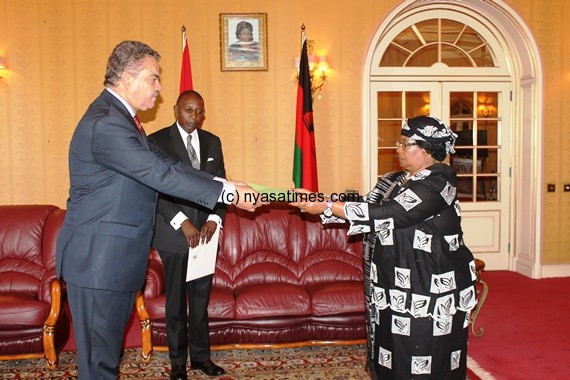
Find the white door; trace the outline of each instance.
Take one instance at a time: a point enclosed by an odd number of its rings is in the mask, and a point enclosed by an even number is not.
[[[384,81],[371,83],[371,91],[377,95],[372,97],[371,114],[377,119],[370,122],[378,128],[371,128],[370,145],[376,144],[377,155],[372,156],[372,166],[377,168],[377,176],[389,171],[401,169],[395,157],[395,142],[399,135],[400,129],[406,118],[428,114],[444,120],[459,136],[456,145],[456,153],[446,162],[455,168],[459,176],[458,193],[462,210],[462,223],[465,241],[476,257],[485,261],[487,270],[509,270],[509,258],[511,222],[510,213],[510,135],[508,126],[510,115],[510,84],[500,82],[434,82]]]

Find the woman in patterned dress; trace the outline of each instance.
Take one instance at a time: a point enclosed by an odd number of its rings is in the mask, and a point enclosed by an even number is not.
[[[476,274],[473,255],[464,244],[461,226],[461,213],[456,194],[457,178],[453,169],[442,162],[453,149],[456,137],[449,127],[434,117],[421,116],[409,119],[402,128],[400,139],[396,142],[398,158],[405,171],[389,173],[382,177],[372,191],[363,198],[364,202],[342,202],[329,199],[322,202],[306,197],[292,203],[304,212],[322,214],[323,222],[346,221],[350,223],[349,234],[365,233],[364,255],[365,295],[367,303],[368,366],[373,379],[466,379],[468,328],[471,310],[476,306],[475,278]],[[305,189],[296,189],[298,193],[308,195]]]

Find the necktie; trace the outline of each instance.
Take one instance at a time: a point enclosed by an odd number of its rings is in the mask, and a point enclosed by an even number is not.
[[[200,162],[197,156],[196,152],[191,143],[192,137],[190,134],[187,137],[187,149],[190,160],[193,168],[200,170]]]
[[[143,135],[143,128],[141,123],[140,122],[140,121],[136,115],[133,116],[133,117],[137,127],[138,131],[140,135]]]

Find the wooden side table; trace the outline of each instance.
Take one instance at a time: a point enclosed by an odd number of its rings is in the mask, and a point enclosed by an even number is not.
[[[484,270],[485,266],[485,262],[479,259],[475,258],[476,272],[476,287],[481,287],[481,289],[476,289],[479,296],[478,302],[471,316],[470,325],[471,323],[471,330],[474,335],[478,337],[482,336],[484,332],[483,328],[480,326],[477,332],[475,328],[475,323],[481,309],[486,299],[488,292],[488,285],[481,279],[481,275]]]

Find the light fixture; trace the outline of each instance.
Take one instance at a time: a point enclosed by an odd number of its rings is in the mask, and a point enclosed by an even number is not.
[[[318,98],[322,98],[320,92],[325,84],[327,79],[327,71],[330,67],[327,55],[318,56],[311,54],[313,49],[314,40],[307,40],[307,44],[309,68],[311,83],[311,92],[314,97],[315,92],[319,91]],[[297,82],[299,78],[299,71],[300,57],[295,57],[294,64],[296,72],[295,78]]]
[[[482,116],[486,118],[489,117],[493,116],[495,109],[492,99],[485,95],[483,99],[478,99],[479,103],[478,107],[479,113]]]
[[[0,70],[6,69],[4,61],[4,57],[2,56],[0,56]],[[3,87],[5,84],[3,77],[0,74],[0,87]]]

